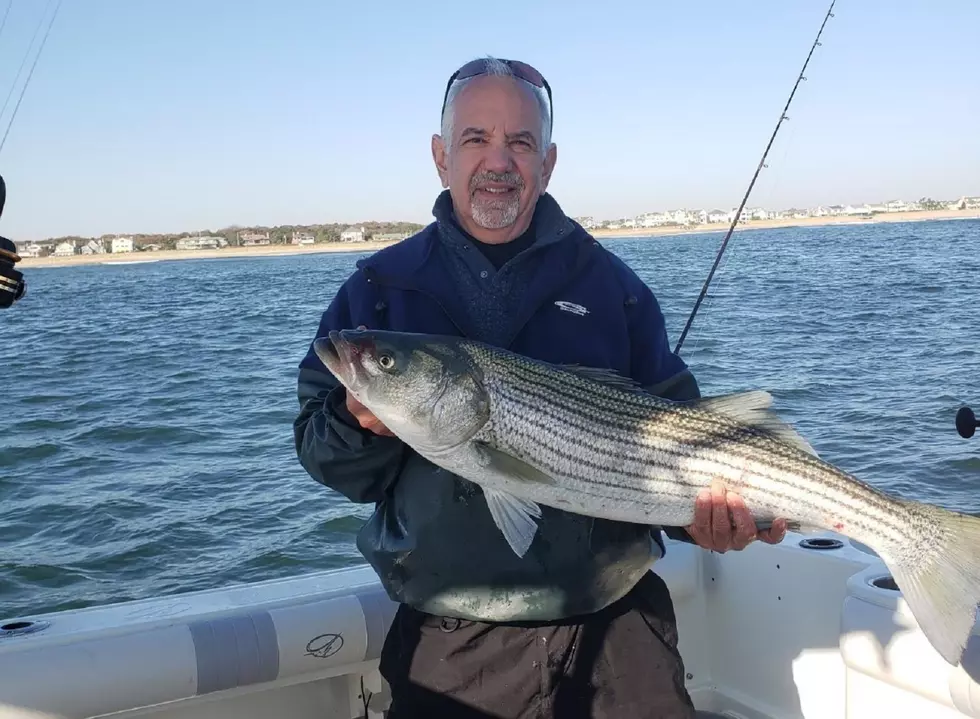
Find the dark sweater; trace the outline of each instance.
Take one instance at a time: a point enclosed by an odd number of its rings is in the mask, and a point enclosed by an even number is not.
[[[512,333],[525,292],[533,277],[534,265],[527,261],[533,252],[557,240],[557,222],[554,233],[544,234],[536,241],[536,233],[548,225],[549,218],[541,216],[541,210],[537,209],[529,227],[524,233],[510,242],[494,245],[480,242],[464,230],[455,218],[450,198],[447,194],[436,205],[436,216],[441,220],[440,227],[441,250],[451,268],[456,290],[468,321],[468,330],[471,337],[492,344],[503,345]]]

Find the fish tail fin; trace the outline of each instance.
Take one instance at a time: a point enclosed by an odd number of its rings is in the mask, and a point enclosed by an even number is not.
[[[901,551],[887,563],[895,580],[921,629],[938,653],[953,667],[959,663],[976,620],[976,612],[980,597],[980,518],[954,512],[937,507],[906,503],[931,531],[919,540],[929,548],[922,556],[908,551]]]

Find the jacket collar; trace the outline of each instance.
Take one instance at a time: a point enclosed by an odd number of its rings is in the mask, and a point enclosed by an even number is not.
[[[457,315],[458,298],[453,289],[454,283],[445,281],[446,266],[435,250],[443,242],[468,242],[451,218],[452,203],[446,190],[437,198],[433,211],[437,220],[415,236],[357,262],[357,266],[367,274],[370,281],[398,289],[421,292],[436,300],[458,327],[465,325]],[[530,251],[546,254],[538,263],[516,318],[511,341],[543,302],[574,280],[595,256],[597,242],[577,223],[566,217],[554,199],[544,193],[538,200],[534,221],[536,240]]]
[[[442,270],[436,266],[435,251],[439,243],[456,246],[469,242],[456,222],[450,192],[444,189],[437,197],[432,210],[435,220],[417,235],[397,245],[358,261],[356,265],[384,283],[405,288],[416,288],[420,285],[443,284],[438,275]],[[531,249],[536,252],[546,248],[560,250],[553,253],[554,261],[561,265],[559,272],[570,272],[578,262],[581,253],[595,241],[575,222],[566,216],[555,199],[545,192],[539,197],[534,214],[535,241]],[[561,243],[561,248],[553,247]]]

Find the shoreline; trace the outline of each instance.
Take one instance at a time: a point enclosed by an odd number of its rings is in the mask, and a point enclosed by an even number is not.
[[[216,249],[188,250],[164,250],[111,254],[113,253],[80,255],[78,254],[64,257],[24,258],[18,264],[18,268],[36,268],[90,265],[139,264],[163,261],[198,259],[264,258],[286,256],[329,253],[351,253],[374,252],[396,243],[367,241],[356,243],[322,243],[314,245],[267,245],[247,247],[228,247]]]
[[[368,241],[361,243],[323,243],[315,245],[270,245],[200,250],[167,250],[113,254],[74,255],[65,257],[23,258],[18,264],[18,268],[40,268],[90,265],[137,264],[165,261],[200,259],[258,258],[330,253],[355,253],[374,252],[396,243]],[[740,220],[735,231],[844,225],[980,219],[980,210],[937,210],[881,214],[871,217],[845,216],[771,220]],[[684,226],[665,226],[646,228],[598,229],[589,231],[596,239],[637,238],[728,232],[730,222],[706,225]]]
[[[818,227],[840,225],[868,225],[890,223],[980,219],[980,210],[933,210],[929,211],[882,213],[871,216],[835,216],[762,220],[750,220],[740,219],[735,231],[761,229],[775,229],[805,227]],[[590,230],[591,234],[597,238],[630,238],[728,232],[731,222],[704,225],[682,226],[664,226],[648,228],[625,228],[614,230],[602,229]]]

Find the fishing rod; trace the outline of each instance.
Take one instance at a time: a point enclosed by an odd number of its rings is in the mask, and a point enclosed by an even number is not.
[[[832,0],[814,41],[798,76],[756,170],[732,222],[724,238],[716,257],[690,315],[674,349],[675,354],[679,354],[683,342],[688,333],[700,306],[705,297],[710,283],[718,266],[732,234],[738,222],[756,181],[765,164],[766,159],[782,123],[788,118],[786,114],[792,101],[800,82],[806,79],[804,74],[816,47],[820,46],[820,38],[830,17],[834,17],[833,10],[836,0]]]
[[[27,88],[30,83],[60,8],[62,0],[57,1],[51,0],[46,6],[30,44],[21,66],[17,74],[18,78],[23,69],[40,28],[43,24],[44,16],[54,2],[54,10],[49,21],[39,47],[13,110],[5,131],[0,142],[0,152],[5,144],[11,128],[25,94]],[[0,115],[5,111],[14,90],[12,85]]]
[[[26,283],[22,273],[14,268],[21,260],[16,244],[8,238],[0,236],[0,309],[7,309],[23,297],[26,291]],[[16,82],[24,68],[48,10],[54,3],[54,11],[51,16],[36,54],[30,68],[0,142],[0,152],[5,144],[13,123],[44,48],[63,0],[51,0],[46,5],[17,74],[0,112],[0,117],[4,113],[14,92]],[[0,215],[2,215],[6,200],[6,184],[0,174]],[[5,28],[11,4],[9,2],[0,25],[0,33]]]

